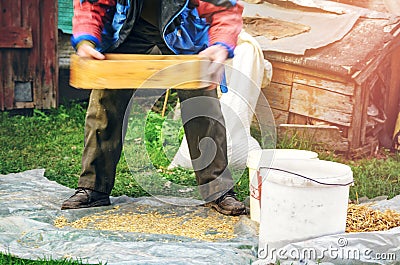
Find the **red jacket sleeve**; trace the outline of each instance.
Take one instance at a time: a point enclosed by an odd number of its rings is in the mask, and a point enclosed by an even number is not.
[[[242,29],[243,24],[242,17],[243,8],[243,4],[239,1],[233,6],[226,7],[222,6],[218,6],[211,3],[212,1],[205,2],[200,0],[197,8],[200,16],[206,18],[210,24],[209,35],[209,42],[211,46],[217,43],[223,43],[232,48],[236,46],[239,33]]]
[[[105,20],[111,19],[107,17],[107,10],[115,6],[115,0],[100,0],[91,2],[83,0],[74,0],[73,4],[74,10],[74,15],[72,20],[73,28],[73,36],[77,43],[82,40],[89,40],[94,42],[98,45],[101,41],[101,32],[102,32]]]

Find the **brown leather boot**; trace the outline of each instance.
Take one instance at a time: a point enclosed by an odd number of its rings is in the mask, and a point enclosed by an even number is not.
[[[82,188],[78,188],[75,193],[74,195],[73,195],[62,204],[61,209],[61,210],[70,209],[74,209],[94,207],[103,206],[107,206],[111,204],[110,201],[109,196],[108,194],[95,191],[88,189]]]
[[[225,215],[230,215],[234,216],[247,214],[246,213],[246,208],[244,204],[237,199],[235,194],[233,191],[229,191],[219,198],[207,204],[209,206],[219,212]]]

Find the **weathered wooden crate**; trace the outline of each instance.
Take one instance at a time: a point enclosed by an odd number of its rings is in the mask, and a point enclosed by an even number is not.
[[[82,58],[74,54],[71,56],[70,65],[70,83],[73,87],[85,89],[121,89],[144,88],[164,88],[187,89],[197,89],[206,87],[211,84],[210,68],[210,61],[198,55],[154,55],[132,54],[106,54],[105,60],[99,60]]]
[[[273,67],[272,83],[262,90],[268,100],[274,116],[278,132],[278,137],[298,135],[314,142],[323,144],[327,148],[348,153],[355,156],[373,153],[377,148],[392,132],[398,110],[400,87],[400,79],[398,74],[400,70],[400,51],[399,22],[398,17],[391,17],[392,21],[380,18],[360,18],[352,30],[341,40],[325,47],[313,50],[308,50],[304,56],[264,51],[264,57],[272,63]]]

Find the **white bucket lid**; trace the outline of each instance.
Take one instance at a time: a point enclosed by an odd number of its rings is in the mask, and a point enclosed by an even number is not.
[[[264,149],[262,150],[254,150],[249,152],[247,160],[247,167],[258,170],[260,166],[269,166],[273,161],[280,160],[306,159],[318,159],[318,153],[306,150],[292,149]]]
[[[308,187],[306,186],[329,187],[337,185],[342,185],[344,186],[352,184],[353,180],[353,173],[350,167],[344,164],[330,161],[311,159],[300,159],[296,160],[276,160],[270,165],[265,167],[261,166],[260,169],[260,174],[262,175],[263,181],[268,181],[287,186]]]

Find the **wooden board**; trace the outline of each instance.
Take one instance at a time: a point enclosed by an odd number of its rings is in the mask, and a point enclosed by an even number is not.
[[[32,48],[33,46],[32,36],[32,32],[31,28],[27,28],[15,26],[11,26],[7,27],[0,27],[0,48]]]
[[[266,87],[268,88],[262,89],[262,91],[270,104],[271,108],[273,108],[285,111],[288,111],[289,109],[291,94],[291,86],[281,84],[273,82],[271,82],[269,86]]]
[[[305,116],[294,113],[289,113],[288,120],[288,124],[308,125],[310,125],[309,122],[310,118]]]
[[[132,54],[106,54],[106,60],[84,59],[74,54],[71,56],[70,75],[70,85],[77,88],[88,89],[117,89],[150,88],[200,89],[208,86],[212,83],[209,73],[211,62],[197,55],[154,55]]]
[[[321,68],[314,68],[306,67],[300,64],[298,65],[294,63],[302,60],[300,56],[292,57],[295,55],[285,54],[281,54],[277,53],[276,56],[279,60],[274,60],[271,58],[269,58],[269,53],[264,51],[264,57],[270,61],[273,67],[275,73],[277,69],[292,73],[289,80],[293,80],[293,73],[300,73],[325,79],[345,83],[352,82],[351,78],[342,76],[334,73],[331,73]]]
[[[310,86],[312,86],[328,90],[334,92],[352,96],[354,93],[354,87],[355,87],[354,83],[344,83],[332,81],[327,79],[321,78],[315,76],[307,75],[299,73],[294,73],[293,78],[293,82]]]
[[[272,82],[288,85],[292,85],[293,79],[293,72],[279,68],[273,62],[272,66],[273,66]]]
[[[348,126],[352,123],[353,105],[352,97],[317,88],[294,83],[293,85],[290,106],[290,112],[310,117],[340,125]]]
[[[42,52],[39,59],[40,64],[43,68],[40,74],[42,75],[40,87],[41,93],[40,103],[42,108],[55,108],[58,104],[58,99],[57,95],[58,91],[58,59],[57,52],[58,32],[56,27],[58,19],[58,6],[57,1],[53,2],[54,1],[46,0],[40,5],[42,14],[46,14],[46,18],[44,21],[40,21],[42,29],[43,28],[47,30],[41,30],[40,34],[41,42],[41,48]]]
[[[331,150],[346,152],[349,150],[349,144],[347,139],[342,136],[340,131],[338,127],[334,126],[324,125],[307,125],[285,124],[281,124],[278,128],[278,139],[281,139],[285,137],[291,138],[295,136],[301,139],[320,146],[326,149]]]
[[[385,96],[387,97],[385,107],[385,113],[387,113],[387,121],[385,124],[385,129],[387,133],[391,136],[393,134],[399,110],[400,94],[400,80],[399,76],[400,68],[400,48],[397,48],[393,53],[390,61],[391,63],[391,67],[389,71],[391,75],[390,81],[388,83],[388,88]]]
[[[3,88],[3,95],[4,99],[2,109],[13,109],[14,105],[14,80],[15,72],[13,66],[17,66],[20,62],[20,56],[16,49],[0,49],[0,52],[3,57],[2,62],[1,68],[5,68],[3,70],[2,83],[0,84]],[[2,14],[0,17],[2,27],[20,27],[21,13],[20,15],[21,7],[21,1],[2,1]]]
[[[287,124],[288,122],[289,116],[289,112],[276,109],[273,108],[271,109],[275,120],[275,125],[277,126],[281,124]]]
[[[368,155],[376,155],[378,151],[379,144],[379,140],[376,138],[372,138],[372,137],[367,139],[367,144],[357,148],[351,148],[349,153],[348,156],[354,158],[360,158],[364,157]]]

